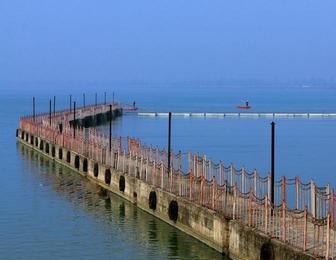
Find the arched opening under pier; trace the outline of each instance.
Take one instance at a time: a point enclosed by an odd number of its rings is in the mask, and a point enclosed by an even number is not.
[[[83,163],[83,172],[87,172],[88,170],[88,162],[87,158],[84,158]]]
[[[122,192],[124,192],[125,188],[125,177],[124,176],[120,176],[119,181],[119,190]]]
[[[54,150],[56,150],[54,145],[53,147],[52,145],[52,157],[56,157],[55,156],[56,151]]]
[[[63,158],[63,152],[62,148],[59,148],[58,155],[58,157],[61,161]]]
[[[40,143],[39,148],[42,152],[43,151],[44,145],[44,144],[43,140],[40,140]]]
[[[66,159],[67,163],[70,163],[71,161],[71,155],[70,151],[67,151],[67,154]]]
[[[80,165],[80,160],[79,155],[76,155],[75,158],[75,168],[78,169],[79,169]]]
[[[94,177],[98,177],[99,172],[99,168],[98,163],[95,163],[94,166]]]
[[[105,172],[105,183],[109,185],[111,182],[111,173],[110,169],[106,169]]]

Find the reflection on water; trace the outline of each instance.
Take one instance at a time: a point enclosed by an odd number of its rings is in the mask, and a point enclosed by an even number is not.
[[[48,207],[42,210],[53,210],[62,216],[49,224],[58,226],[55,227],[62,238],[67,240],[65,247],[58,249],[64,253],[57,253],[64,258],[73,256],[90,259],[94,257],[100,259],[227,259],[222,255],[189,236],[150,215],[128,202],[113,194],[102,191],[100,187],[67,168],[54,162],[25,146],[18,144],[18,150],[25,164],[26,174],[30,174],[39,185],[40,191],[33,191],[39,193],[35,195],[49,197]],[[42,246],[37,253],[35,258],[42,258],[52,251],[57,251],[57,243]],[[59,199],[65,202],[66,206],[57,207]],[[66,236],[68,228],[72,230],[71,236]],[[40,236],[46,236],[42,232]],[[75,214],[70,213],[75,210]],[[53,249],[47,247],[54,247]]]

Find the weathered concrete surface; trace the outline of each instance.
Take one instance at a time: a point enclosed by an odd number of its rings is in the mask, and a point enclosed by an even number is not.
[[[142,209],[203,242],[213,248],[233,259],[272,259],[267,254],[261,257],[261,249],[266,243],[272,252],[275,259],[314,259],[314,257],[303,252],[298,251],[291,247],[281,242],[271,239],[251,228],[243,227],[236,221],[227,219],[211,210],[197,205],[192,202],[176,196],[146,183],[139,179],[124,174],[111,168],[56,145],[54,156],[50,151],[50,147],[55,146],[37,137],[33,137],[28,133],[23,133],[19,129],[17,133],[18,140],[24,144],[52,159],[76,171],[85,177],[96,183],[105,189],[109,190],[127,200],[132,202]],[[170,220],[169,215],[169,205],[174,199],[178,205],[178,212],[177,221]],[[149,209],[149,195],[151,191],[156,191],[157,204],[155,210]],[[110,184],[106,184],[105,174],[107,169],[111,171],[111,180]],[[119,186],[120,178],[125,177],[125,191],[120,191]],[[98,176],[95,176],[95,164],[98,169]],[[87,160],[87,169],[84,169],[84,161]],[[49,154],[46,149],[47,143],[49,147]],[[70,158],[66,158],[69,151]]]

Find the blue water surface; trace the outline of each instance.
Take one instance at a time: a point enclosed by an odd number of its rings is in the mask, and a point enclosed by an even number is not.
[[[276,111],[317,112],[336,112],[335,102],[336,92],[332,86],[225,86],[201,84],[128,84],[121,85],[115,84],[75,86],[69,83],[61,85],[50,84],[35,86],[28,84],[24,86],[2,85],[3,92],[0,98],[0,126],[1,130],[0,151],[1,192],[0,201],[0,231],[1,235],[0,254],[2,259],[198,259],[223,259],[220,254],[168,225],[143,212],[132,205],[115,196],[108,199],[97,187],[68,169],[58,165],[17,143],[15,137],[15,133],[20,115],[30,114],[32,110],[32,96],[36,96],[37,112],[48,111],[50,98],[56,95],[56,109],[69,108],[69,94],[81,105],[83,92],[86,92],[86,103],[94,102],[94,93],[98,91],[98,101],[103,101],[103,93],[107,91],[107,101],[111,101],[113,91],[117,101],[130,104],[134,101],[143,111],[204,112],[213,112],[236,111],[236,106],[248,98],[253,111],[268,112]],[[270,124],[272,119],[196,118],[173,117],[172,128],[172,145],[174,150],[186,152],[191,151],[206,155],[215,161],[222,160],[224,164],[233,163],[238,167],[244,166],[249,170],[257,169],[261,174],[266,174],[270,168]],[[316,180],[319,185],[330,183],[335,186],[334,172],[335,168],[334,149],[336,145],[336,119],[276,119],[276,176],[299,176],[303,181]],[[126,114],[113,123],[113,134],[140,138],[144,143],[163,148],[167,146],[167,126],[168,122],[166,117],[140,117],[135,114]],[[107,131],[106,127],[101,127],[101,131]]]

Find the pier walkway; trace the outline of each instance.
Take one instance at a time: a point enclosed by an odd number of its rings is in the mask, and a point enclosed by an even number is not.
[[[92,178],[96,178],[105,188],[111,186],[114,172],[120,173],[119,186],[120,193],[125,191],[125,177],[131,177],[140,181],[139,186],[146,184],[152,189],[160,190],[211,212],[222,221],[234,221],[254,232],[260,234],[270,240],[276,240],[306,255],[308,260],[312,256],[319,258],[331,259],[336,256],[335,207],[335,197],[334,190],[329,186],[319,187],[313,182],[304,182],[298,177],[290,180],[284,176],[275,183],[275,205],[271,204],[270,198],[271,186],[271,175],[261,176],[257,171],[247,172],[244,168],[236,169],[234,165],[208,160],[206,156],[200,156],[196,153],[171,153],[171,167],[168,173],[167,158],[167,152],[156,147],[143,145],[139,139],[124,137],[110,137],[98,132],[93,128],[84,128],[76,125],[74,130],[70,123],[73,118],[73,112],[66,110],[51,115],[47,113],[21,117],[17,134],[20,141],[65,163],[73,163],[74,167],[84,174],[92,170]],[[76,118],[81,118],[101,113],[108,113],[110,105],[101,105],[79,108],[76,112]],[[177,223],[183,220],[178,216],[174,216],[174,212],[169,205],[169,218]],[[217,233],[215,226],[207,227],[207,222],[202,221],[203,229]],[[153,203],[153,191],[149,195],[149,206],[154,212]],[[230,255],[230,248],[226,248],[213,247]],[[98,165],[105,165],[105,172],[98,169]],[[115,104],[112,111],[119,110],[119,105]],[[162,198],[155,196],[155,203]],[[61,122],[63,126],[61,131],[59,127]],[[71,153],[76,154],[72,160]],[[140,113],[138,115],[153,115]],[[181,216],[186,213],[180,212]]]

